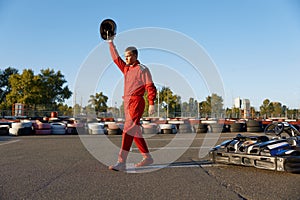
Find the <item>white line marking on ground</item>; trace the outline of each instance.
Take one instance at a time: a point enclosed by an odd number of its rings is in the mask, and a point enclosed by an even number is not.
[[[205,140],[209,139],[207,140],[214,140],[219,138],[217,137],[211,137],[209,138],[144,138],[147,140],[152,140],[163,141],[178,140],[189,140],[193,139],[194,140],[202,140],[207,139]],[[220,139],[231,139],[234,137],[220,137]]]
[[[184,149],[198,149],[209,148],[209,149],[213,147],[202,146],[204,147],[159,147],[147,148],[150,150],[162,150],[160,149],[169,150]],[[132,150],[138,150],[138,148],[132,148]]]
[[[14,141],[3,142],[5,143],[0,143],[0,147],[2,145],[12,144],[11,143],[19,142],[21,140],[12,140]]]
[[[139,173],[144,171],[144,172],[148,170],[158,169],[169,168],[195,168],[210,167],[214,167],[227,166],[224,164],[191,164],[173,165],[151,165],[143,167],[136,168],[132,165],[128,165],[127,163],[127,167],[126,172],[129,173]]]

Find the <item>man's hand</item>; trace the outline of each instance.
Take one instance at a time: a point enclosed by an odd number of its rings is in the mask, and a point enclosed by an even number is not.
[[[149,105],[148,114],[150,115],[154,114],[155,110],[154,105]]]
[[[107,36],[107,42],[113,42],[113,41],[115,37],[116,36],[110,36],[112,37]]]

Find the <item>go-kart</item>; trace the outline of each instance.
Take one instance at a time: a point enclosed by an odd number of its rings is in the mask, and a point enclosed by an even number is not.
[[[211,149],[209,153],[210,158],[213,163],[234,164],[236,165],[251,166],[258,168],[279,171],[285,171],[293,173],[300,173],[300,132],[292,125],[286,122],[274,122],[267,126],[264,131],[265,135],[257,136],[244,136],[238,133],[235,138],[225,141]]]

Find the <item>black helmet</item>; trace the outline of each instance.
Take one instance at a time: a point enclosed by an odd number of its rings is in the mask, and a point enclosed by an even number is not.
[[[111,37],[116,35],[116,31],[117,27],[115,22],[111,19],[106,19],[104,20],[103,20],[100,26],[100,35],[102,39],[106,40],[110,38]]]

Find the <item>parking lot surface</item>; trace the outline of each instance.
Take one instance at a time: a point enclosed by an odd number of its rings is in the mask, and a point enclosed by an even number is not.
[[[175,135],[157,135],[145,138],[153,155],[161,149],[165,148],[166,152],[185,151],[180,157],[171,163],[161,158],[155,161],[153,165],[147,168],[135,169],[129,167],[128,173],[111,171],[92,152],[77,135],[60,135],[9,137],[5,136],[0,137],[0,199],[299,199],[300,193],[300,175],[283,172],[279,172],[239,166],[214,164],[210,163],[208,157],[199,157],[200,147],[205,147],[203,141],[206,134],[195,134],[190,145],[182,147],[181,142],[170,145],[174,139]],[[83,137],[96,141],[101,141],[105,137],[113,144],[120,146],[121,136],[91,136],[87,135]],[[219,136],[211,134],[211,138],[218,137],[218,142],[234,137],[234,133],[223,133]],[[175,140],[182,141],[190,140],[192,134],[177,134]],[[112,160],[116,159],[115,154],[111,155],[103,149],[99,148],[94,151],[102,151]],[[131,152],[138,151],[134,145]]]

